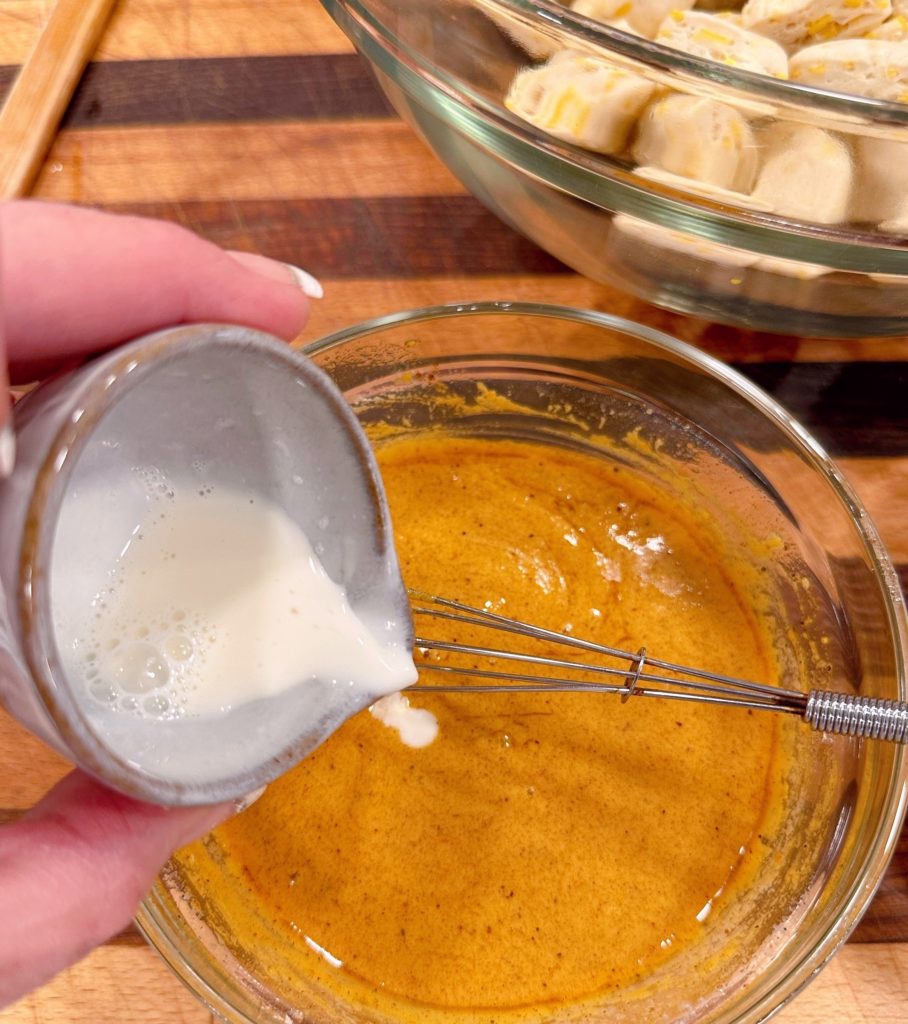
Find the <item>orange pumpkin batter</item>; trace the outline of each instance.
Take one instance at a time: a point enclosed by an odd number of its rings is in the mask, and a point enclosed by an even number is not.
[[[414,695],[412,702],[436,712],[441,734],[427,749],[411,750],[367,712],[357,715],[246,812],[180,856],[179,865],[200,897],[214,901],[227,930],[288,985],[296,973],[314,980],[353,1005],[366,1003],[407,1020],[427,1020],[429,1012],[476,1010],[482,1020],[503,1020],[502,1013],[579,1000],[634,984],[710,928],[764,852],[759,835],[783,772],[775,716],[705,706],[585,694]],[[765,681],[773,681],[772,641],[754,606],[750,571],[722,558],[722,546],[699,518],[623,468],[585,454],[527,443],[444,438],[389,442],[379,452],[405,580],[411,586],[634,651],[644,643],[651,655]]]

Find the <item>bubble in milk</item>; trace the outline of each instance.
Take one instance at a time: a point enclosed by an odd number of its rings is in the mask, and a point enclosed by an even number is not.
[[[139,641],[124,646],[109,658],[105,668],[105,674],[119,689],[128,693],[143,693],[166,686],[170,679],[170,668],[160,650],[153,644],[147,642]]]
[[[133,471],[143,486],[147,496],[153,503],[163,499],[171,501],[176,497],[174,490],[167,478],[160,470],[153,466],[134,466]]]
[[[94,698],[102,703],[109,705],[115,704],[119,695],[115,689],[102,681],[96,681],[90,688],[90,692]]]
[[[182,662],[187,661],[192,658],[194,651],[194,645],[188,636],[181,634],[176,634],[167,638],[164,647],[165,653],[168,658],[175,661]]]
[[[165,696],[160,694],[156,694],[146,698],[142,705],[143,710],[149,714],[156,717],[162,717],[172,710],[172,706],[170,700]]]

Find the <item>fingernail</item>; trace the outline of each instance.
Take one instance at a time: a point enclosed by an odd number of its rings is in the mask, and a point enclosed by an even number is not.
[[[16,439],[12,424],[9,420],[0,431],[0,479],[6,479],[11,475],[15,464],[16,450]]]
[[[240,798],[234,802],[234,813],[239,814],[246,810],[263,795],[267,787],[262,785],[262,787]]]
[[[315,277],[302,269],[292,264],[287,263],[286,266],[293,276],[296,282],[301,289],[308,297],[318,299],[323,298],[324,292],[322,285]]]
[[[321,283],[313,276],[298,266],[269,258],[257,253],[252,253],[228,249],[227,254],[233,259],[248,269],[271,279],[286,282],[292,281],[306,296],[312,298],[322,298],[324,293]]]

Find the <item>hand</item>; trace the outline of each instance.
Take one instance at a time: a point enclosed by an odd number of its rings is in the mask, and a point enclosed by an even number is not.
[[[160,328],[192,322],[223,322],[255,327],[289,340],[305,326],[309,309],[307,295],[320,295],[319,283],[301,271],[252,254],[228,253],[173,224],[103,214],[85,209],[25,201],[0,205],[0,303],[12,381],[29,381],[94,352]],[[0,1007],[37,986],[127,925],[164,861],[177,848],[205,833],[236,811],[237,807],[161,808],[110,791],[77,770],[52,789],[38,805],[13,824],[0,828]]]

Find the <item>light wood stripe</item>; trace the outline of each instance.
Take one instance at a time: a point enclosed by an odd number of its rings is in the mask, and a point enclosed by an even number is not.
[[[461,195],[466,191],[448,170],[430,155],[415,135],[401,122],[389,119],[330,123],[289,123],[167,126],[63,130],[55,143],[33,193],[38,198],[93,204],[130,204],[212,200],[237,201],[247,199],[351,198],[369,196]]]
[[[328,15],[314,5],[297,0],[271,0],[267,3],[251,3],[246,0],[120,0],[117,11],[99,45],[96,55],[97,60],[122,60],[265,55],[290,55],[303,52],[314,53],[349,52],[353,47]],[[0,0],[0,64],[19,64],[24,61],[44,22],[53,0]]]
[[[908,997],[908,947],[896,944],[882,944],[871,946],[845,946],[812,984],[775,1019],[781,1024],[829,1024],[846,1021],[872,1021],[876,1024],[900,1024],[904,1021]],[[887,978],[887,988],[881,989],[877,980],[882,977]]]
[[[48,984],[0,1013],[0,1024],[125,1024],[129,1021],[146,1021],[161,1024],[216,1024],[216,1019],[173,975],[163,961],[144,944],[109,944],[96,950],[78,964],[62,973]]]
[[[0,65],[18,65],[24,63],[36,42],[47,19],[52,5],[52,0],[0,0]]]
[[[28,195],[71,99],[117,0],[58,0],[26,62],[19,71],[0,111],[0,194],[5,200]]]
[[[184,989],[149,948],[109,945],[98,949],[43,988],[0,1014],[0,1024],[122,1024],[127,1020],[145,1020],[171,1024],[215,1024],[211,1014]],[[828,1024],[839,1021],[872,1021],[876,1024],[903,1024],[908,997],[908,947],[884,943],[871,945],[849,945],[842,949],[805,991],[776,1018],[781,1024]],[[881,990],[878,979],[887,978],[887,987]]]
[[[61,778],[70,770],[70,764],[59,755],[29,733],[0,707],[0,812],[21,811],[32,806]]]
[[[487,301],[538,302],[595,310],[647,324],[729,362],[741,363],[787,360],[793,362],[908,361],[908,338],[831,340],[733,331],[696,319],[661,310],[613,288],[573,274],[470,275],[462,271],[446,274],[443,282],[435,277],[415,277],[407,279],[405,290],[400,280],[320,277],[325,287],[325,298],[314,304],[311,321],[300,341],[308,342],[365,320],[401,310],[446,303]],[[322,275],[322,268],[307,263],[305,240],[301,240],[298,258],[311,272]]]
[[[898,942],[906,943],[906,932],[905,921],[908,914],[908,825],[904,825],[898,841],[893,859],[888,867],[882,883],[857,927],[848,940],[853,943]],[[908,947],[902,947],[908,955]]]

